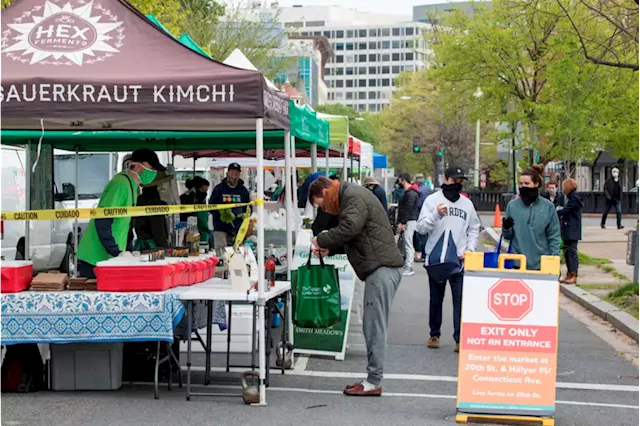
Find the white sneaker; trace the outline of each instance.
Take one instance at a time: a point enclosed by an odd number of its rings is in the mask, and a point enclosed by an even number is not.
[[[414,269],[403,269],[402,275],[405,276],[411,276],[415,274],[416,273],[412,270]]]

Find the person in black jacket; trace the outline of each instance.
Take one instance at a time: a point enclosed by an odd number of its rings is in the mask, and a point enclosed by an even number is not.
[[[621,186],[619,180],[619,169],[614,167],[611,171],[611,177],[605,181],[604,188],[604,193],[606,200],[606,204],[601,221],[601,228],[605,230],[606,224],[606,220],[611,207],[614,207],[616,212],[617,228],[621,229],[625,228],[622,224],[621,194]]]
[[[386,194],[384,189],[380,186],[376,179],[372,176],[367,176],[364,181],[364,185],[367,189],[371,190],[374,195],[379,199],[383,206],[386,213],[388,211],[387,200]]]
[[[166,215],[158,215],[154,216],[142,216],[134,218],[134,226],[137,238],[135,245],[135,250],[140,250],[160,248],[165,248],[169,247],[167,222],[166,221]],[[142,194],[138,197],[137,206],[152,206],[167,205],[167,203],[161,200],[157,186],[145,186],[142,190]]]
[[[411,183],[413,178],[407,173],[403,173],[398,179],[405,191],[399,201],[398,208],[398,232],[402,232],[404,237],[405,257],[405,264],[403,270],[403,275],[407,276],[414,275],[413,266],[415,251],[413,241],[413,236],[416,230],[417,221],[420,210],[419,202],[420,196],[417,185]]]
[[[557,182],[551,181],[546,184],[546,191],[541,194],[541,196],[551,201],[558,210],[558,207],[563,208],[566,203],[565,196],[562,192],[558,192]]]
[[[582,212],[583,204],[580,195],[577,191],[577,182],[573,179],[568,179],[563,182],[563,191],[566,195],[568,199],[566,207],[558,211],[561,227],[561,235],[564,241],[564,255],[567,268],[567,275],[559,282],[576,285],[577,281],[579,260],[578,255],[578,241],[581,240],[582,218]]]

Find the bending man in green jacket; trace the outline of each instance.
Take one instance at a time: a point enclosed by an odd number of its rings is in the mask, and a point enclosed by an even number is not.
[[[365,282],[363,322],[363,331],[367,348],[368,364],[367,368],[368,376],[366,380],[349,386],[344,390],[345,395],[360,396],[380,396],[382,392],[381,383],[387,343],[387,331],[392,302],[401,280],[404,261],[396,244],[388,217],[381,203],[372,192],[362,186],[345,182],[333,181],[325,177],[320,177],[309,186],[309,201],[329,213],[339,215],[338,225],[314,238],[312,242],[315,251],[325,256],[334,251],[344,250],[359,279]]]

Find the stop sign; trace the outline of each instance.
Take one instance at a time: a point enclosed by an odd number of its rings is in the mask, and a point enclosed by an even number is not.
[[[489,294],[488,307],[500,320],[507,321],[520,321],[533,309],[533,292],[529,286],[523,281],[518,279],[501,279],[489,289]]]

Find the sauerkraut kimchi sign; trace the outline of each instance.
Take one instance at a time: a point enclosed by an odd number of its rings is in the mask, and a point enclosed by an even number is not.
[[[537,279],[535,274],[502,273],[503,278],[487,278],[488,271],[465,271],[460,349],[457,405],[460,412],[473,413],[551,416],[555,410],[556,368],[557,361],[558,287],[557,279]]]
[[[265,88],[262,75],[257,72],[230,67],[216,62],[197,54],[161,31],[124,0],[20,0],[2,11],[2,28],[0,35],[2,58],[2,85],[0,93],[3,118],[106,118],[134,120],[143,116],[161,119],[162,115],[171,117],[210,118],[212,113],[222,117],[239,118],[266,118],[288,129],[288,96],[275,94]]]

